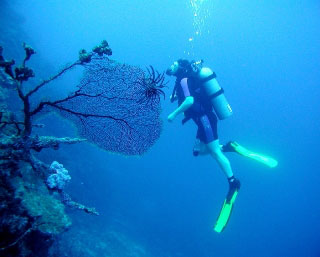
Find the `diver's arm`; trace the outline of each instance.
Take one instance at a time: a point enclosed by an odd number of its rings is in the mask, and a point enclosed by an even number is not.
[[[168,116],[168,121],[170,121],[170,122],[174,120],[176,116],[184,112],[190,108],[193,104],[194,102],[194,98],[191,96],[187,96],[180,106],[175,110]]]

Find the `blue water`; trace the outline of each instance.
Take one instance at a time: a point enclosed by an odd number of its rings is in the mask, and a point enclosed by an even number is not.
[[[280,163],[274,170],[237,155],[228,154],[235,174],[241,181],[242,187],[229,224],[223,233],[217,234],[212,229],[227,191],[227,182],[215,161],[209,157],[193,158],[192,150],[196,129],[192,123],[181,126],[179,117],[172,125],[166,121],[166,117],[176,106],[170,104],[167,97],[163,104],[162,118],[164,122],[162,135],[154,147],[143,157],[126,157],[108,153],[88,144],[65,146],[59,151],[47,152],[43,157],[48,163],[54,160],[62,162],[73,178],[66,191],[78,201],[97,208],[101,215],[93,217],[80,213],[73,213],[75,224],[72,229],[85,225],[88,234],[104,232],[110,224],[121,229],[155,256],[214,257],[284,257],[313,257],[320,256],[320,187],[320,169],[318,149],[320,142],[320,78],[319,74],[320,52],[320,4],[318,0],[292,1],[203,1],[198,17],[188,1],[172,1],[164,0],[146,1],[60,0],[54,1],[16,0],[12,5],[21,18],[18,23],[28,36],[28,41],[37,51],[37,56],[33,57],[32,64],[38,76],[52,74],[64,65],[77,59],[79,48],[90,49],[104,39],[108,41],[113,51],[113,59],[143,68],[151,64],[161,71],[166,69],[176,58],[204,59],[205,63],[217,73],[218,80],[225,90],[234,112],[233,117],[219,123],[219,137],[222,144],[233,139],[251,149],[274,156]],[[46,117],[46,129],[40,133],[58,136],[75,136],[76,131],[70,124],[56,117]],[[81,76],[81,68],[41,93],[62,93],[76,84]],[[170,79],[170,88],[165,90],[168,96],[171,92],[174,81]],[[191,1],[199,5],[202,1]],[[195,34],[200,27],[201,34]]]

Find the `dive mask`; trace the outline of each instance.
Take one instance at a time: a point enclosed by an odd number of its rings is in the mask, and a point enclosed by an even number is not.
[[[166,74],[167,75],[171,76],[176,74],[179,69],[179,63],[176,61],[167,69]]]

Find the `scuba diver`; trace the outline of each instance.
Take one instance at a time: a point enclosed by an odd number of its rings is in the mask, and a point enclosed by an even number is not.
[[[178,114],[184,113],[185,117],[182,122],[183,124],[189,120],[192,119],[198,127],[195,145],[193,151],[194,156],[200,155],[209,154],[215,159],[226,176],[229,183],[229,190],[224,204],[232,205],[240,188],[240,181],[234,175],[229,161],[223,153],[219,142],[217,128],[218,119],[224,119],[228,117],[232,114],[232,110],[230,106],[227,102],[222,89],[217,82],[215,73],[211,71],[211,69],[206,67],[202,67],[202,61],[196,62],[183,59],[179,59],[170,66],[166,72],[166,75],[175,76],[176,80],[171,99],[172,102],[178,99],[178,108],[173,111],[168,117],[168,121],[172,122]]]
[[[192,119],[195,123],[197,127],[197,132],[196,139],[193,151],[194,156],[209,154],[215,159],[224,173],[229,183],[229,189],[218,218],[214,228],[215,232],[221,232],[225,227],[230,217],[234,202],[240,188],[240,181],[234,175],[229,161],[223,152],[236,152],[243,156],[256,160],[270,167],[276,167],[277,161],[269,157],[255,153],[239,145],[237,142],[231,141],[225,145],[220,145],[218,135],[217,128],[218,118],[221,120],[225,119],[232,115],[232,110],[224,95],[224,91],[217,82],[215,73],[209,67],[202,67],[203,60],[196,62],[183,59],[179,59],[172,64],[166,71],[167,75],[176,77],[175,85],[171,97],[171,102],[178,101],[178,108],[168,115],[168,121],[171,122],[180,114],[184,113],[185,118],[182,120],[182,124]]]

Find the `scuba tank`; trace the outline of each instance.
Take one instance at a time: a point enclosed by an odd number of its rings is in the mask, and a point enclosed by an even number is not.
[[[210,68],[206,67],[202,67],[199,71],[198,75],[197,76],[201,84],[201,86],[204,90],[205,95],[207,96],[219,119],[222,120],[227,118],[232,115],[232,111],[231,107],[226,98],[224,94],[224,91],[220,86],[216,79],[216,75]]]

